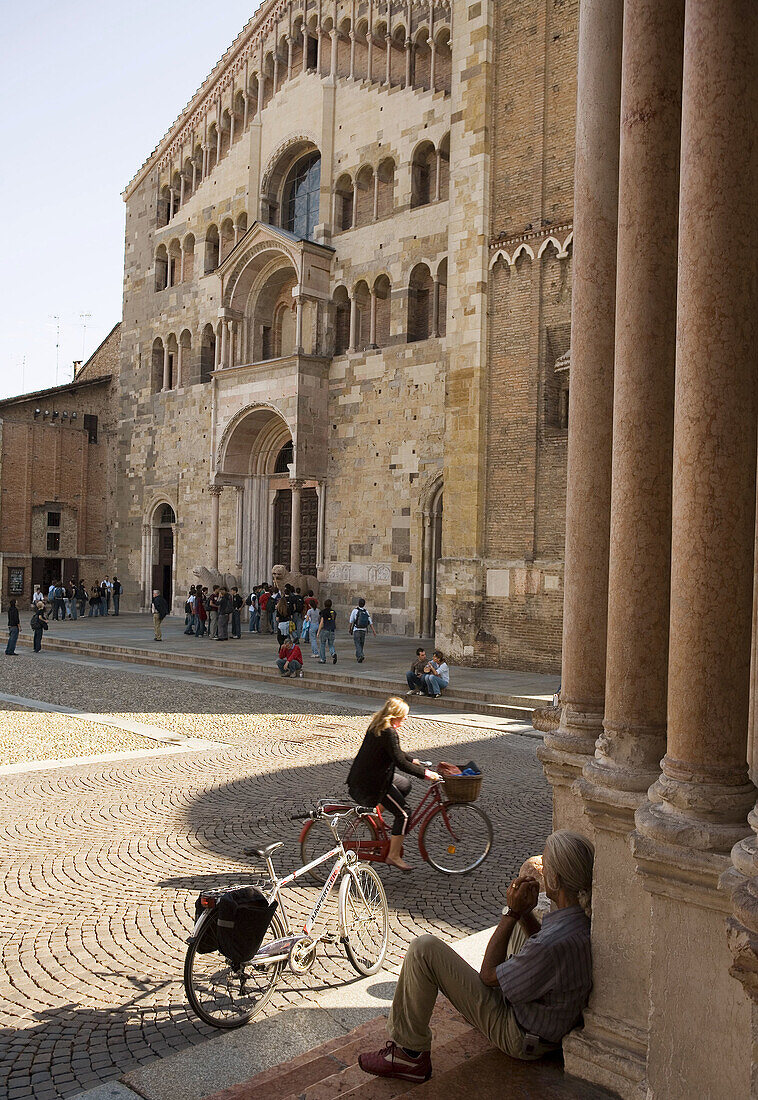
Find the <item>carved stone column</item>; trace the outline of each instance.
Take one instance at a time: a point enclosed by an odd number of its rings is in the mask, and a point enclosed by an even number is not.
[[[237,567],[241,567],[243,563],[244,523],[244,486],[235,486],[236,494],[236,514],[235,563]]]
[[[538,753],[553,788],[555,826],[587,828],[580,797],[572,788],[601,733],[604,706],[610,502],[619,138],[623,0],[580,0],[575,180],[574,251],[572,286],[572,373],[570,395],[561,704],[560,728],[547,736]]]
[[[168,345],[165,343],[164,348],[163,377],[162,389],[167,392],[171,387],[170,355]]]
[[[211,500],[211,520],[210,545],[211,567],[217,570],[219,561],[219,527],[220,497],[222,490],[222,486],[215,485],[211,485],[209,489]]]
[[[649,800],[637,811],[633,850],[651,900],[652,939],[648,1073],[649,1098],[675,1100],[688,1096],[749,1096],[751,1073],[750,1006],[742,988],[727,975],[731,960],[724,930],[730,895],[717,889],[720,874],[730,866],[729,851],[750,832],[745,819],[756,797],[746,769],[751,633],[755,504],[758,329],[755,256],[758,249],[758,224],[754,216],[758,187],[758,7],[750,0],[687,0],[685,13],[672,529],[672,548],[667,750],[660,779],[650,788]],[[740,225],[727,265],[723,264],[723,225]]]
[[[612,485],[604,731],[578,785],[594,830],[596,849],[592,924],[594,984],[583,1030],[571,1034],[563,1044],[567,1071],[630,1098],[637,1097],[646,1072],[650,954],[650,899],[637,875],[629,844],[636,809],[659,772],[659,761],[665,751],[671,524],[671,483],[676,332],[677,246],[684,0],[625,0],[621,113]]]
[[[291,493],[291,537],[290,560],[290,570],[294,573],[300,573],[300,529],[302,481],[292,479],[290,483]]]

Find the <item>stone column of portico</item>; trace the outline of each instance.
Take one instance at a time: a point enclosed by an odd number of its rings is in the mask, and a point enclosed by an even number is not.
[[[580,796],[572,788],[601,733],[604,704],[610,504],[619,135],[623,0],[581,0],[579,26],[572,315],[572,353],[569,425],[561,705],[559,729],[547,736],[538,754],[553,789],[553,819],[556,827],[587,827]]]
[[[219,559],[219,525],[220,497],[222,490],[222,486],[215,485],[211,485],[209,490],[211,497],[211,523],[210,542],[211,568],[217,570]]]
[[[303,486],[303,482],[296,480],[290,480],[291,494],[291,534],[290,571],[297,574],[300,570],[300,528],[301,506],[301,494]]]
[[[605,709],[603,731],[578,783],[594,831],[596,850],[593,896],[593,991],[582,1028],[565,1039],[564,1050],[567,1072],[611,1089],[625,1098],[637,1097],[646,1072],[650,953],[650,900],[635,870],[628,839],[634,827],[634,814],[660,770],[659,762],[665,752],[671,528],[671,493],[676,330],[677,246],[684,0],[625,0],[621,110],[613,441]]]
[[[163,376],[162,390],[166,391],[171,388],[170,351],[169,353],[168,343],[164,347]]]
[[[745,819],[756,797],[746,764],[749,703],[756,470],[758,319],[756,315],[758,227],[754,214],[758,188],[758,7],[750,0],[686,0],[684,43],[677,334],[673,475],[671,596],[668,690],[668,739],[661,775],[637,813],[633,853],[651,899],[650,1031],[647,1076],[650,1100],[751,1095],[750,1007],[743,988],[730,978],[725,918],[729,911],[729,891],[716,889],[720,876],[729,866],[729,851],[750,832]],[[724,264],[723,231],[727,223],[738,227]]]

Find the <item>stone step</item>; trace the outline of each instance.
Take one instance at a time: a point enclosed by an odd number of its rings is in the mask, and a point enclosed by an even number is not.
[[[370,1077],[359,1067],[358,1058],[361,1052],[381,1048],[387,1040],[385,1017],[379,1017],[360,1026],[345,1036],[330,1041],[300,1057],[259,1074],[249,1080],[203,1098],[207,1100],[314,1100],[391,1100],[411,1093],[413,1100],[467,1100],[472,1094],[481,1100],[608,1100],[611,1094],[565,1075],[559,1056],[536,1063],[521,1062],[510,1058],[492,1046],[485,1037],[461,1018],[443,998],[439,998],[432,1019],[434,1042],[432,1053],[433,1075],[427,1082],[416,1083]]]
[[[448,710],[469,710],[477,714],[511,719],[531,724],[532,710],[543,701],[537,697],[502,695],[490,692],[477,693],[473,691],[453,688],[434,699],[424,696],[413,696],[414,706],[428,706]],[[48,651],[163,668],[194,671],[198,668],[196,656],[131,647],[58,638],[45,638],[44,649]],[[405,694],[399,681],[380,678],[358,677],[335,671],[338,666],[332,666],[323,674],[311,672],[306,664],[302,680],[289,678],[287,684],[301,684],[309,691],[349,693],[364,697],[381,699],[391,694]],[[222,676],[275,684],[282,680],[277,669],[260,663],[210,657],[203,654],[202,670]],[[20,638],[19,647],[31,647],[31,640]]]

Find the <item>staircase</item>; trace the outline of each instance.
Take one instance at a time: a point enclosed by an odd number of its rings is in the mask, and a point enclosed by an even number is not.
[[[118,645],[81,638],[48,637],[44,641],[44,651],[148,666],[197,672],[198,655],[156,650],[135,645]],[[536,696],[524,696],[462,689],[454,685],[435,699],[424,696],[413,697],[413,706],[473,713],[520,721],[531,725],[533,709],[545,701]],[[402,671],[394,680],[378,676],[357,676],[344,673],[345,665],[329,667],[323,671],[307,662],[303,679],[287,679],[286,684],[302,684],[304,690],[348,694],[375,700],[384,700],[388,695],[405,694]],[[279,672],[271,663],[265,664],[247,660],[208,657],[203,649],[202,670],[206,674],[273,684],[282,684]],[[19,648],[31,647],[31,639],[20,637]]]
[[[501,1053],[456,1013],[448,1001],[439,997],[432,1019],[434,1042],[432,1053],[433,1075],[429,1081],[419,1084],[397,1080],[374,1078],[363,1072],[357,1063],[360,1052],[382,1048],[387,1040],[385,1017],[379,1017],[290,1061],[258,1074],[247,1081],[207,1096],[204,1100],[344,1100],[389,1100],[411,1092],[414,1100],[468,1100],[473,1096],[480,1100],[604,1100],[614,1095],[565,1075],[559,1058],[535,1062],[520,1062]]]

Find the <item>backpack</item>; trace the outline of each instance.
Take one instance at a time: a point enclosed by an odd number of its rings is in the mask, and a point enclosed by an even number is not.
[[[200,954],[217,951],[230,961],[235,969],[254,957],[260,946],[278,905],[277,901],[269,904],[262,892],[255,887],[242,887],[222,895],[216,903],[217,920],[214,928],[208,928],[201,938],[197,949]],[[202,910],[201,899],[197,898],[195,911],[197,917]]]
[[[357,613],[354,625],[354,629],[367,629],[370,622],[370,616],[365,607],[361,608],[357,608]]]

